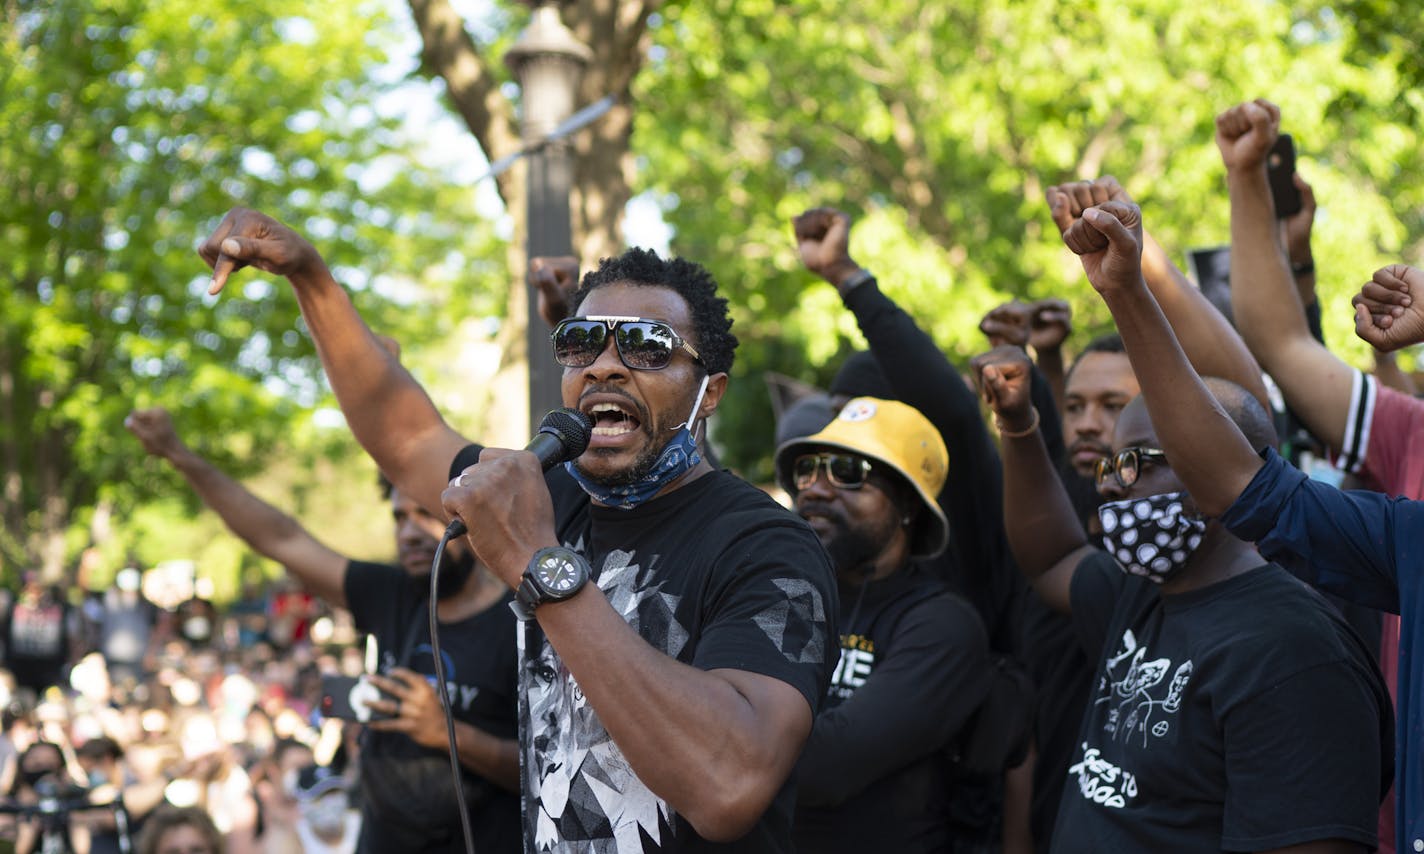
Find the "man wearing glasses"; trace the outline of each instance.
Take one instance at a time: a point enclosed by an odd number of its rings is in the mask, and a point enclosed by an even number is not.
[[[1116,424],[1112,454],[1096,467],[1095,477],[1106,502],[1100,510],[1105,548],[1092,547],[1053,473],[1027,393],[1028,357],[1002,348],[979,359],[982,386],[1003,437],[1008,535],[1019,565],[1047,604],[1070,615],[1084,650],[1097,660],[1097,676],[1058,814],[1052,851],[1361,851],[1375,844],[1375,812],[1390,775],[1391,715],[1386,689],[1362,642],[1322,597],[1199,510],[1164,454],[1142,396],[1125,407]],[[1266,410],[1243,388],[1222,380],[1206,381],[1224,413],[1256,448],[1275,445],[1275,431]]]
[[[949,540],[949,523],[935,498],[945,481],[949,458],[938,431],[924,415],[904,403],[863,397],[850,400],[831,423],[815,435],[788,441],[776,451],[777,480],[794,498],[796,511],[811,524],[831,558],[840,593],[840,655],[825,708],[818,716],[797,769],[796,849],[802,852],[931,851],[968,850],[972,842],[954,822],[956,786],[947,752],[987,695],[993,675],[987,633],[974,607],[951,592],[920,559],[941,554]]]
[[[697,265],[635,249],[602,263],[573,296],[574,315],[555,330],[552,346],[563,372],[563,400],[593,420],[591,443],[578,459],[545,475],[532,453],[474,446],[446,425],[416,381],[380,346],[312,245],[286,227],[253,211],[234,210],[198,250],[214,270],[213,293],[242,265],[254,266],[290,279],[338,400],[358,440],[401,491],[463,520],[480,561],[520,593],[520,714],[526,850],[673,851],[787,851],[793,794],[789,778],[829,679],[836,601],[832,573],[812,530],[757,489],[707,464],[696,452],[695,435],[722,399],[737,340],[711,277]]]

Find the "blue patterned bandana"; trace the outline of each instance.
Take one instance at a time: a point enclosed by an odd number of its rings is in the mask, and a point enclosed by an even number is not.
[[[704,376],[689,417],[680,427],[675,435],[664,448],[648,472],[634,483],[615,486],[609,486],[592,480],[577,469],[574,460],[564,463],[565,469],[591,498],[603,505],[623,510],[631,510],[647,502],[666,486],[702,461],[692,434],[692,426],[707,386],[708,377]]]

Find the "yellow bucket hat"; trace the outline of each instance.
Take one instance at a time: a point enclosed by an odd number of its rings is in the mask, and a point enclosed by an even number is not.
[[[917,410],[901,402],[860,396],[849,401],[829,425],[813,435],[788,440],[778,447],[774,462],[778,481],[782,488],[794,494],[794,482],[791,472],[794,461],[802,454],[822,448],[835,448],[855,453],[896,472],[914,488],[928,510],[912,539],[912,556],[931,557],[943,552],[948,543],[949,525],[936,499],[947,477],[948,454],[940,434],[930,421]]]

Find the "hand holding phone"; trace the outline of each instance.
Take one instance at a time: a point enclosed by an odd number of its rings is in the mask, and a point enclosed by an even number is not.
[[[322,680],[322,695],[320,703],[320,712],[324,717],[336,718],[364,723],[372,721],[389,719],[393,716],[379,711],[369,705],[370,701],[381,699],[395,699],[390,695],[382,692],[364,676],[354,677],[339,675],[323,675]]]

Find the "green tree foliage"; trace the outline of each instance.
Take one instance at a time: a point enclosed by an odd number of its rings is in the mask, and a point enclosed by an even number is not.
[[[316,0],[225,0],[197,5],[167,0],[0,2],[0,245],[0,473],[4,515],[0,546],[6,568],[43,563],[51,573],[103,531],[95,517],[114,516],[113,537],[100,545],[117,560],[130,553],[153,563],[186,534],[170,529],[192,510],[192,502],[149,513],[149,525],[123,525],[146,498],[186,493],[168,470],[148,460],[120,423],[134,406],[167,405],[188,442],[226,468],[245,474],[283,455],[361,458],[344,431],[313,427],[310,412],[327,394],[289,287],[246,271],[220,299],[205,296],[208,274],[193,247],[237,204],[267,210],[310,236],[353,290],[358,305],[378,329],[401,340],[438,334],[443,301],[486,312],[501,304],[505,271],[484,251],[494,239],[471,212],[467,195],[422,166],[383,99],[391,81],[379,79],[394,32],[376,3],[331,4]],[[373,482],[373,470],[366,464],[358,479]]]
[[[1109,318],[1058,239],[1041,198],[1046,185],[1115,173],[1142,205],[1149,228],[1184,267],[1186,249],[1228,241],[1223,171],[1212,139],[1217,112],[1248,97],[1267,96],[1278,102],[1302,152],[1301,173],[1315,184],[1322,204],[1315,241],[1329,343],[1352,360],[1364,361],[1365,349],[1351,334],[1346,298],[1379,265],[1396,258],[1421,236],[1419,135],[1389,107],[1400,98],[1418,98],[1391,62],[1365,63],[1339,15],[1294,17],[1288,3],[1188,4],[1157,0],[1109,4],[1047,0],[976,0],[953,4],[908,0],[855,5],[814,0],[713,0],[668,6],[654,22],[652,61],[634,85],[639,111],[634,145],[642,159],[642,188],[662,193],[678,252],[707,262],[732,296],[743,345],[737,374],[752,378],[768,367],[823,382],[836,356],[859,338],[834,293],[799,269],[788,219],[807,207],[829,203],[855,213],[852,252],[959,362],[985,346],[976,324],[987,308],[1006,298],[1063,295],[1072,301],[1081,337],[1103,330]],[[718,434],[734,464],[766,473],[768,405],[759,382],[734,382]]]

